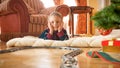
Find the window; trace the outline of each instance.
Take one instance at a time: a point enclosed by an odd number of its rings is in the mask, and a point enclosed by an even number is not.
[[[53,0],[41,0],[46,8],[53,6],[54,6],[54,4]]]
[[[64,0],[64,4],[67,4],[69,6],[76,6],[75,1],[76,0],[69,0],[71,1],[65,0]]]
[[[64,0],[64,4],[68,5],[68,6],[76,6],[75,0],[70,0],[69,2],[68,0]],[[76,27],[76,24],[77,24],[77,16],[78,14],[74,14],[74,27]],[[66,17],[65,21],[68,21],[69,16],[68,17]],[[67,26],[66,29],[68,30],[68,33],[69,33],[69,27]],[[76,31],[76,28],[74,28],[74,31]],[[75,32],[74,33],[75,33]]]

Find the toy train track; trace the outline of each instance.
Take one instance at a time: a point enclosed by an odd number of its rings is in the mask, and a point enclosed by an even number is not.
[[[63,55],[62,58],[62,62],[60,68],[77,68],[77,60],[75,60],[75,58],[73,57],[75,57],[81,53],[84,52],[79,48],[71,47],[67,47],[53,46],[39,46],[35,47],[31,46],[23,46],[19,47],[14,47],[4,50],[0,50],[0,54],[8,53],[17,51],[27,49],[34,49],[41,48],[45,48],[52,49],[50,48],[57,49],[70,50],[72,51],[68,53]]]

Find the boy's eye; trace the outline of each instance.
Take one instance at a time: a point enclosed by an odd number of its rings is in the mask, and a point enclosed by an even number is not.
[[[58,21],[55,22],[58,23]]]
[[[59,23],[59,21],[56,21],[56,23]]]
[[[58,21],[51,21],[51,23],[55,23],[58,24],[60,22]]]

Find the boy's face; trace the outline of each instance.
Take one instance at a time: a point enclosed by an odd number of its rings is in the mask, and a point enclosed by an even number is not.
[[[49,22],[51,25],[55,30],[59,28],[58,27],[62,24],[62,19],[60,17],[56,16],[52,16],[49,18]]]

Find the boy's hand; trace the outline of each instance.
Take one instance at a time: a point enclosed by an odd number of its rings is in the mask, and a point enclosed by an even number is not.
[[[52,36],[53,32],[53,27],[49,21],[48,23],[48,27],[50,30],[49,34],[50,33]]]
[[[60,32],[63,28],[63,23],[61,23],[61,24],[58,28],[58,32]]]

